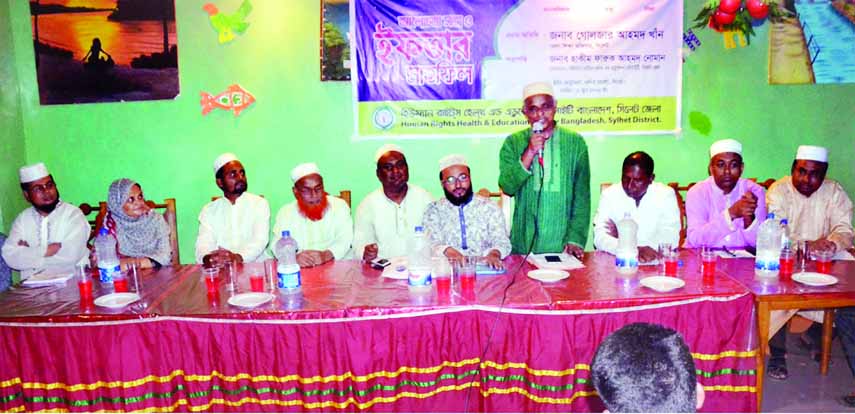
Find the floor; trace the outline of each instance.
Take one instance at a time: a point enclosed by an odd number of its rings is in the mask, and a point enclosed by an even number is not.
[[[819,375],[819,365],[810,358],[808,351],[798,347],[798,335],[790,334],[787,339],[788,351],[787,361],[790,377],[784,381],[774,380],[767,376],[764,382],[764,395],[762,403],[762,412],[810,412],[814,413],[831,412],[855,412],[855,408],[846,407],[839,402],[839,398],[843,395],[855,391],[855,379],[846,362],[839,339],[835,339],[832,345],[832,352],[831,365],[827,376]]]

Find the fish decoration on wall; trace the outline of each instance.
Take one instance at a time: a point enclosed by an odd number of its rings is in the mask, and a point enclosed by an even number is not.
[[[201,92],[201,97],[202,115],[206,115],[216,108],[233,111],[234,115],[237,116],[248,107],[255,102],[255,97],[237,84],[233,84],[223,92],[215,96],[205,92]]]
[[[235,37],[235,33],[239,34],[243,34],[250,24],[245,21],[248,15],[252,10],[252,6],[249,0],[244,0],[240,7],[234,13],[228,14],[222,12],[212,3],[206,3],[202,9],[208,13],[210,22],[213,28],[217,31],[219,44],[223,44],[232,41]]]

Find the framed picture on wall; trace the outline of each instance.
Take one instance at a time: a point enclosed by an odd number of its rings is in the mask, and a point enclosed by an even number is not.
[[[325,81],[334,80],[347,81],[351,80],[350,71],[350,47],[349,30],[350,26],[349,15],[349,0],[321,0],[321,31],[320,48],[321,80]]]
[[[179,93],[175,7],[174,0],[77,0],[73,2],[61,0],[33,0],[30,4],[34,50],[41,105],[158,100],[175,98]]]

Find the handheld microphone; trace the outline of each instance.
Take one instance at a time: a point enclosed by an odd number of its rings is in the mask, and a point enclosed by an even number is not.
[[[546,123],[542,120],[537,120],[532,126],[532,132],[535,133],[539,134],[543,132],[546,126]],[[537,154],[540,161],[542,162],[543,160],[543,148],[539,149]]]

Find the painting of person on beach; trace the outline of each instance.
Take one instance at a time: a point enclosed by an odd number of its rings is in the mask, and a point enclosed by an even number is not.
[[[780,23],[771,25],[769,35],[769,84],[820,84],[851,83],[855,82],[855,0],[775,0],[791,14]]]
[[[156,100],[173,99],[179,94],[178,55],[174,0],[30,0],[30,7],[40,101],[42,105]]]

